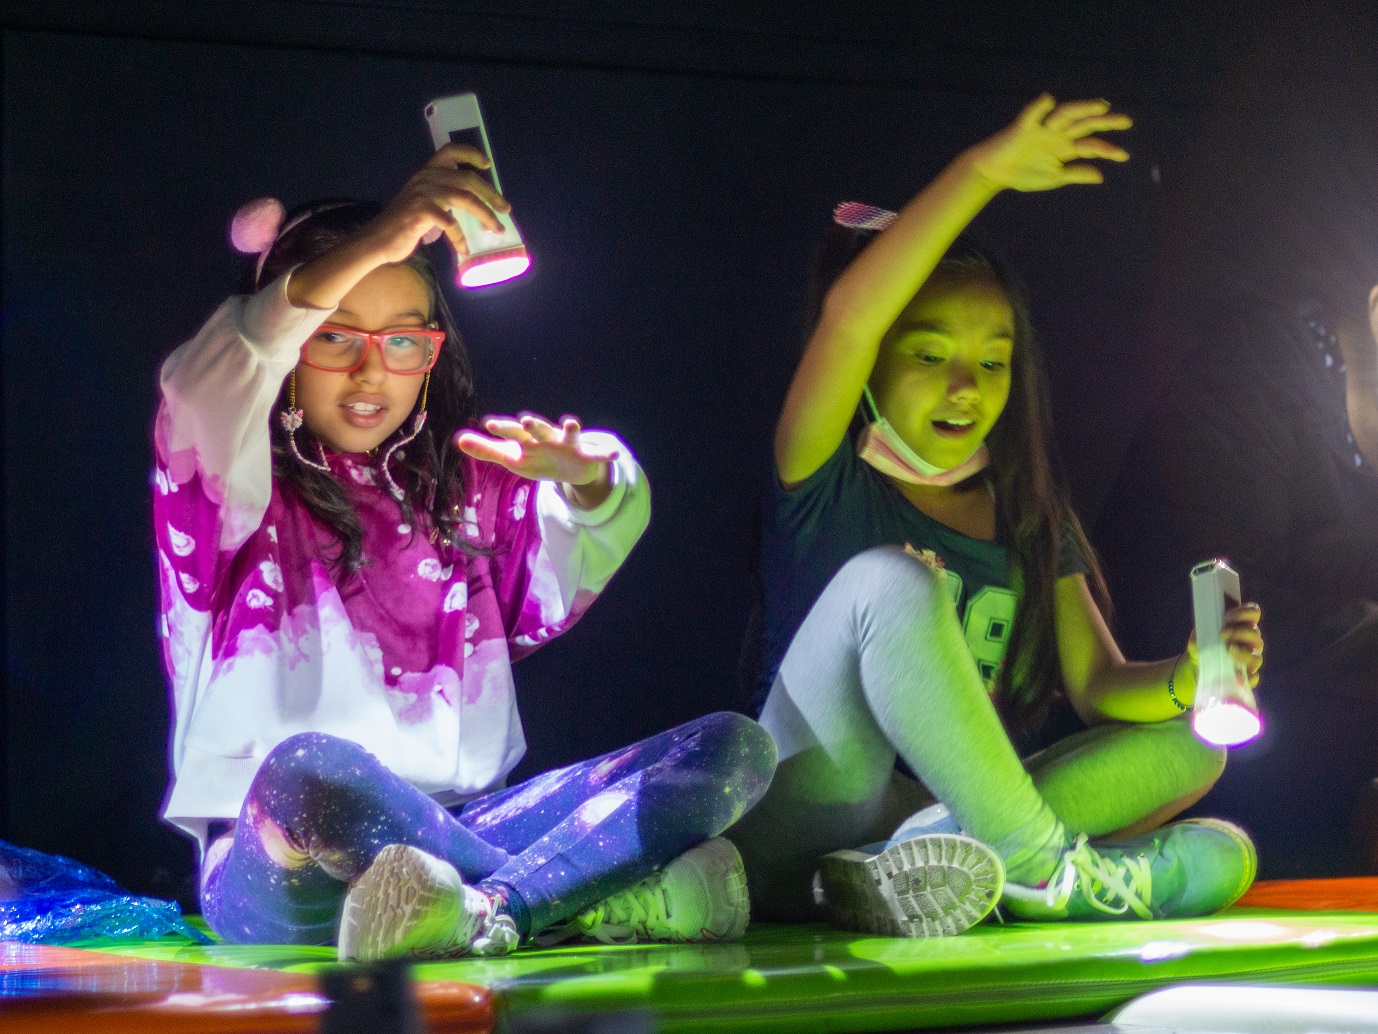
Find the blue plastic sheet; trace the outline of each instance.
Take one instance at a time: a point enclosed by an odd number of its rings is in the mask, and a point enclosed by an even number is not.
[[[0,940],[52,944],[101,938],[124,939],[149,939],[175,935],[206,943],[207,939],[184,920],[178,906],[171,901],[131,895],[102,872],[70,859],[14,846],[0,839]]]

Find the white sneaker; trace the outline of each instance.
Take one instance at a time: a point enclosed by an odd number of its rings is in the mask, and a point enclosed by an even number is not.
[[[520,937],[514,921],[507,913],[499,912],[493,899],[482,891],[464,884],[455,867],[410,845],[391,844],[383,848],[365,873],[352,885],[344,903],[338,940],[338,959],[364,961],[396,957],[435,958],[505,954],[517,947]]]
[[[895,843],[877,853],[854,850],[837,851],[822,857],[814,879],[814,898],[837,927],[889,936],[914,937],[949,935],[963,932],[989,914],[999,900],[1005,881],[1004,866],[999,856],[983,842],[956,834],[931,834]]]
[[[551,945],[578,936],[609,944],[644,942],[711,942],[740,939],[749,921],[749,899],[744,868],[739,852],[730,841],[717,836],[680,855],[668,865],[627,890],[611,896],[570,919],[550,927],[536,936],[536,944]]]

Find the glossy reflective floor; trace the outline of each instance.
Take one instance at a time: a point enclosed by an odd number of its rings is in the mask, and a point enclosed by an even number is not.
[[[1378,986],[1378,879],[1260,884],[1240,906],[1212,919],[1151,923],[984,925],[959,937],[911,940],[858,936],[819,927],[758,926],[741,943],[714,945],[567,946],[493,959],[467,959],[416,966],[418,996],[431,1032],[491,1031],[499,1011],[515,1022],[568,1013],[638,1012],[663,1031],[860,1031],[1039,1023],[1096,1018],[1146,992],[1187,981]],[[328,1003],[318,978],[333,967],[334,949],[194,944],[171,939],[157,942],[105,942],[62,948],[0,944],[0,1034],[28,1031],[313,1031]]]

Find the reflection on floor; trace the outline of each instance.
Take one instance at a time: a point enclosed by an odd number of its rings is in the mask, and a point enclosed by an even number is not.
[[[290,1034],[315,1032],[329,1003],[317,976],[266,969],[226,968],[210,964],[141,958],[73,948],[0,943],[0,1030],[7,1034],[60,1031],[66,1034],[145,1032],[152,1034],[210,1034],[221,1031]],[[484,989],[460,982],[420,983],[416,990],[431,1034],[486,1034],[493,1029],[493,997]],[[157,953],[176,949],[169,943],[120,946],[128,951],[147,946]]]
[[[1378,985],[1378,913],[1315,911],[1310,905],[1378,908],[1378,880],[1260,885],[1248,903],[1213,919],[1151,923],[984,925],[960,937],[917,940],[859,937],[818,927],[756,926],[741,943],[718,945],[567,946],[494,959],[469,959],[416,966],[418,994],[431,1032],[487,1032],[501,1014],[514,1030],[560,1015],[644,1014],[662,1031],[860,1031],[1090,1021],[1148,991],[1186,981],[1225,981],[1270,984]],[[56,948],[0,944],[0,1034],[27,1030],[201,1032],[314,1030],[328,1003],[318,978],[333,966],[333,949],[193,944],[179,940]]]

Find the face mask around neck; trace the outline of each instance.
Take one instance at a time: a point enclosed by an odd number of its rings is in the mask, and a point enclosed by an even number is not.
[[[868,386],[863,391],[871,419],[860,435],[857,444],[857,457],[882,473],[908,484],[942,487],[959,483],[987,467],[990,461],[989,449],[983,440],[966,460],[952,468],[940,468],[924,460],[905,442],[884,417],[880,415]]]

